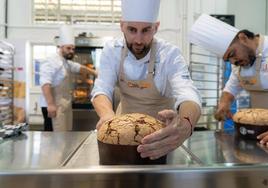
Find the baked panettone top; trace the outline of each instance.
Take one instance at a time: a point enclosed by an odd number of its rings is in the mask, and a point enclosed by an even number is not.
[[[133,113],[131,114],[126,114],[118,116],[116,116],[112,119],[106,122],[102,125],[98,131],[97,136],[98,140],[104,143],[119,145],[138,145],[141,143],[141,139],[147,135],[148,135],[164,127],[164,124],[158,120],[148,115],[141,114],[137,113]]]
[[[268,125],[268,109],[242,109],[240,110],[234,114],[233,119],[234,122],[244,124],[257,125],[261,126],[266,125]]]

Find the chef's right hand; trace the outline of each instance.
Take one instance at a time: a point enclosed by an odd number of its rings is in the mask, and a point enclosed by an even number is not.
[[[55,104],[48,104],[47,109],[48,113],[48,117],[53,118],[55,118],[57,114],[56,115],[57,108]]]
[[[146,136],[141,140],[142,144],[138,146],[137,151],[141,154],[139,155],[143,158],[149,157],[152,161],[153,160],[157,159],[165,155],[174,150],[183,144],[183,142],[191,135],[192,129],[191,131],[192,126],[189,123],[189,121],[182,120],[181,121],[179,116],[176,111],[170,110],[164,110],[158,113],[160,119],[165,122],[166,126],[166,127]]]
[[[227,118],[232,118],[232,114],[230,110],[230,105],[225,103],[219,103],[218,108],[214,115],[215,119],[219,121],[223,121]]]
[[[96,126],[96,129],[99,130],[99,129],[102,125],[103,123],[111,119],[116,115],[114,114],[108,114],[106,115],[101,117],[98,122]]]

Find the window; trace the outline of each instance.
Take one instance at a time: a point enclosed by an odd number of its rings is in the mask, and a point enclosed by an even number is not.
[[[104,24],[108,24],[119,23],[121,16],[121,0],[33,0],[33,7],[34,23],[66,23],[85,24],[100,23]]]
[[[40,73],[39,75],[40,70],[40,66],[41,62],[45,60],[47,58],[56,53],[56,46],[50,45],[33,45],[33,66],[32,72],[33,78],[32,82],[34,86],[36,86],[40,85]]]

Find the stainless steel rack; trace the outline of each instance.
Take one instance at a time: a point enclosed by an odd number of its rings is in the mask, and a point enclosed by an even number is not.
[[[13,46],[10,44],[4,41],[0,41],[0,125],[2,125],[13,124],[14,118],[13,110],[14,80],[14,59],[13,59],[15,51]]]
[[[224,77],[223,70],[224,72],[224,65],[218,57],[192,44],[190,46],[190,73],[195,85],[200,92],[202,99],[202,115],[198,123],[197,128],[212,129],[220,129],[220,122],[216,121],[213,115],[216,109],[221,92],[224,85],[223,81]]]

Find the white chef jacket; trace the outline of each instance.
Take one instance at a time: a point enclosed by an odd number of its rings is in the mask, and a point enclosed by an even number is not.
[[[177,47],[157,38],[156,53],[157,55],[156,60],[154,80],[156,87],[161,95],[171,98],[175,98],[175,102],[174,110],[184,101],[195,101],[201,108],[201,98],[199,93],[195,86],[194,86],[189,74],[188,67],[180,51]],[[98,72],[98,76],[96,80],[91,94],[92,96],[92,100],[98,95],[102,94],[107,96],[112,101],[113,92],[115,86],[118,81],[120,64],[121,52],[123,45],[123,38],[122,38],[107,42],[103,50],[100,61],[100,66]],[[148,65],[150,57],[150,52],[142,59],[137,60],[135,56],[129,51],[124,63],[124,72],[128,80],[141,80],[146,78],[148,71]]]
[[[260,78],[261,84],[264,89],[268,89],[268,38],[266,35],[264,38],[264,45],[262,54],[261,67],[260,74]],[[224,89],[225,92],[228,92],[231,93],[235,98],[239,92],[243,89],[239,83],[238,75],[239,67],[234,65],[232,65],[232,71],[229,80],[228,80]],[[252,67],[248,68],[245,68],[243,67],[242,66],[240,75],[243,77],[244,76],[254,76],[255,74],[255,69],[256,63],[254,63]]]
[[[40,70],[40,83],[41,87],[46,84],[51,84],[52,87],[54,87],[58,85],[62,82],[65,77],[67,73],[66,68],[63,66],[66,66],[66,64],[64,64],[64,58],[59,55],[60,54],[56,54],[54,55],[41,63]],[[68,60],[67,61],[67,65],[71,72],[74,73],[79,73],[81,65],[78,63]],[[40,108],[41,107],[47,107],[47,104],[44,96],[42,94],[39,101]]]

